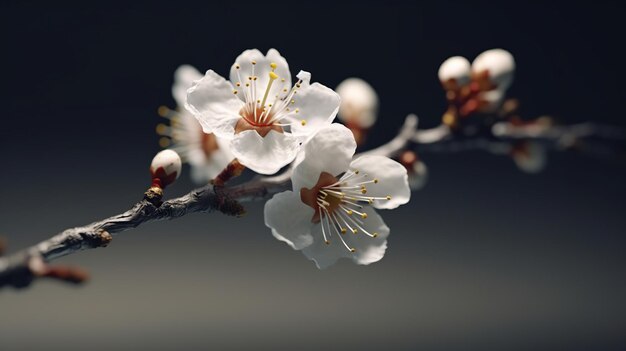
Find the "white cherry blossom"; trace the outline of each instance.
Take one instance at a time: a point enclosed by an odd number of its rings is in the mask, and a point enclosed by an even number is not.
[[[374,209],[392,209],[408,202],[410,197],[406,168],[399,163],[383,156],[362,156],[352,160],[357,145],[350,130],[339,124],[332,124],[318,132],[304,147],[304,159],[295,167],[292,177],[293,191],[285,191],[274,196],[265,206],[265,222],[277,239],[285,242],[294,249],[300,250],[321,269],[330,266],[343,257],[350,258],[358,264],[369,264],[380,260],[385,253],[389,229]]]
[[[292,86],[292,80],[287,61],[274,49],[270,49],[265,56],[258,49],[244,51],[235,61],[230,70],[230,82],[211,69],[187,91],[186,107],[199,121],[205,133],[213,133],[219,138],[229,139],[232,153],[240,163],[258,173],[271,175],[294,160],[302,144],[312,137],[316,131],[332,122],[338,110],[340,98],[334,91],[318,83],[310,83],[311,74],[302,70],[298,75],[296,83]]]
[[[191,177],[197,183],[205,183],[217,176],[235,157],[231,154],[228,140],[216,137],[213,133],[204,133],[201,125],[191,113],[184,108],[188,88],[192,86],[193,82],[202,78],[202,74],[196,69],[189,65],[181,65],[174,74],[175,79],[172,88],[172,94],[178,106],[177,111],[162,111],[162,116],[170,118],[170,126],[162,125],[157,126],[157,131],[162,135],[167,137],[163,146],[170,144],[169,148],[178,152],[182,159],[191,166]]]

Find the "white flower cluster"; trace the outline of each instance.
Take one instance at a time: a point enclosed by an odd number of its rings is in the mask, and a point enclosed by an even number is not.
[[[406,167],[384,156],[365,156],[353,158],[356,148],[355,138],[350,130],[342,125],[332,123],[340,108],[341,95],[326,86],[311,82],[311,73],[300,71],[293,82],[287,61],[273,48],[264,55],[254,48],[239,55],[230,69],[229,81],[210,69],[203,76],[191,66],[183,66],[176,71],[173,94],[179,106],[185,106],[163,133],[173,141],[172,149],[178,151],[186,162],[191,164],[196,181],[205,181],[214,177],[234,159],[244,166],[260,174],[273,174],[293,162],[292,190],[277,194],[265,204],[265,223],[275,237],[295,249],[300,250],[320,268],[328,267],[342,257],[350,258],[358,264],[368,264],[380,260],[385,253],[389,229],[374,209],[392,209],[409,202],[410,192]],[[371,126],[376,118],[377,98],[374,91],[364,82],[352,80],[337,88],[352,102],[343,106],[345,115],[353,121],[358,120],[365,127]]]

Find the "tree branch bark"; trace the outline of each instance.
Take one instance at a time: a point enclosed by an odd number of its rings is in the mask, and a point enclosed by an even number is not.
[[[70,228],[36,245],[5,258],[0,258],[0,287],[9,286],[20,288],[30,285],[35,278],[42,277],[50,277],[74,282],[76,276],[71,274],[50,274],[51,270],[47,263],[57,258],[84,250],[107,246],[111,241],[114,235],[148,222],[173,219],[184,216],[189,213],[218,211],[230,216],[241,216],[246,212],[240,202],[252,201],[266,198],[289,187],[289,176],[282,175],[274,177],[258,178],[246,183],[232,187],[221,187],[209,185],[194,190],[184,196],[163,202],[160,206],[156,206],[146,199],[141,200],[126,212],[80,227]]]

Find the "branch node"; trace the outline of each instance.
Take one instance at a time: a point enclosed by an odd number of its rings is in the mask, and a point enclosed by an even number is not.
[[[144,194],[144,199],[146,200],[155,206],[158,207],[162,204],[163,190],[159,187],[153,186],[148,189]]]
[[[100,240],[99,247],[107,247],[111,242],[113,238],[111,234],[104,230],[102,230],[98,232],[98,237]]]

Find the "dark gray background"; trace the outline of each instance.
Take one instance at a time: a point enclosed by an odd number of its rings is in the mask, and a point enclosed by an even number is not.
[[[624,203],[626,167],[623,163],[568,153],[551,154],[548,168],[539,175],[522,174],[507,157],[468,153],[422,155],[432,175],[426,189],[414,193],[411,204],[382,214],[392,230],[386,258],[366,268],[344,261],[322,272],[300,254],[274,239],[262,223],[262,204],[250,205],[245,219],[196,214],[171,222],[149,224],[116,237],[108,248],[81,253],[58,261],[88,267],[94,279],[79,289],[43,280],[26,291],[0,290],[0,349],[330,349],[523,349],[572,348],[621,349],[626,347]],[[0,6],[1,119],[0,230],[13,251],[31,245],[59,231],[123,211],[140,198],[149,181],[147,167],[158,146],[154,126],[161,121],[155,110],[161,104],[173,106],[170,90],[174,68],[184,63],[226,74],[235,57],[246,47],[278,48],[294,70],[309,69],[314,79],[332,87],[350,75],[370,80],[381,96],[381,116],[370,139],[370,148],[391,138],[409,112],[419,113],[424,126],[435,126],[446,104],[435,73],[445,57],[461,53],[471,59],[486,48],[503,47],[514,53],[519,70],[510,94],[522,99],[524,116],[555,115],[567,124],[587,120],[624,126],[623,9],[618,2],[492,4],[481,2],[395,3],[246,3],[189,5],[148,3],[118,7],[61,7],[24,1],[5,1]],[[192,186],[185,176],[166,193],[172,197],[187,192]]]

